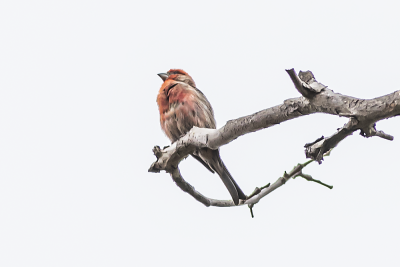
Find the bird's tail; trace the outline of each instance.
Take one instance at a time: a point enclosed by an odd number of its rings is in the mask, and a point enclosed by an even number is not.
[[[239,202],[239,199],[246,200],[246,196],[233,178],[228,170],[220,157],[219,152],[218,150],[213,150],[213,153],[215,153],[213,158],[217,160],[219,162],[216,164],[212,164],[217,166],[212,166],[215,171],[217,172],[221,179],[224,184],[228,190],[236,206]]]

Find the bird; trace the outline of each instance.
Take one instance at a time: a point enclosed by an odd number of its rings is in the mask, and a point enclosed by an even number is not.
[[[193,126],[204,128],[216,129],[216,124],[212,107],[204,94],[197,88],[193,79],[188,73],[181,69],[171,69],[166,73],[159,73],[158,76],[164,81],[159,91],[157,97],[157,102],[159,110],[161,128],[169,139],[173,143],[192,129]],[[228,190],[235,205],[239,205],[239,199],[246,200],[246,196],[233,178],[220,157],[219,149],[200,148],[191,154],[191,155],[213,173],[217,173]]]

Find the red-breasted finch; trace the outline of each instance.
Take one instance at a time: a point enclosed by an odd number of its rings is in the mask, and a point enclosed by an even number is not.
[[[157,99],[160,115],[160,123],[162,129],[170,140],[174,142],[191,130],[193,126],[201,128],[216,128],[213,109],[205,96],[196,86],[194,81],[190,75],[181,69],[172,69],[165,73],[158,74],[164,81],[158,93]],[[227,169],[220,157],[219,150],[212,150],[207,148],[203,148],[194,152],[192,156],[202,163],[208,169],[213,173],[216,172],[220,177],[231,195],[236,206],[239,202],[239,198],[245,200],[246,196],[239,187]]]

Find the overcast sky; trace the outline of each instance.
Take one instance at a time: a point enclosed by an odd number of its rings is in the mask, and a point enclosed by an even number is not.
[[[1,1],[0,9],[0,266],[200,266],[399,266],[399,179],[400,117],[378,122],[377,128],[396,137],[392,142],[375,137],[366,139],[356,133],[343,141],[321,165],[313,163],[303,171],[335,187],[331,190],[300,178],[292,180],[254,206],[255,218],[251,218],[248,207],[222,208],[207,208],[179,189],[166,173],[155,174],[146,172],[155,158],[151,151],[154,145],[164,146],[170,143],[160,129],[156,95],[163,81],[155,74],[179,67],[188,72],[213,105],[218,126],[223,126],[228,120],[251,114],[299,95],[284,69],[311,70],[318,81],[343,94],[363,98],[372,98],[399,90],[400,26],[398,1],[331,1],[328,5],[322,1]],[[348,119],[322,114],[315,114],[283,123],[274,127],[244,136],[221,148],[221,156],[240,187],[249,195],[255,187],[273,182],[298,163],[305,162],[304,144],[334,133]],[[218,176],[212,174],[191,157],[180,164],[182,175],[199,191],[212,198],[229,199],[229,194]]]

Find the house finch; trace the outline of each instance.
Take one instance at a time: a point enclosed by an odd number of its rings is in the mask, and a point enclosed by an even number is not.
[[[191,76],[184,71],[179,69],[172,69],[165,73],[158,74],[164,82],[161,87],[158,94],[157,99],[160,115],[160,123],[162,129],[170,140],[174,142],[191,130],[194,125],[200,128],[210,128],[215,129],[216,127],[213,110],[209,102],[205,96],[196,86],[194,81]],[[214,150],[206,148],[202,148],[194,152],[192,156],[202,163],[205,167],[213,173],[216,172],[220,177],[231,195],[236,206],[239,202],[239,198],[245,200],[246,196],[239,187],[225,166],[220,157],[219,150]]]

